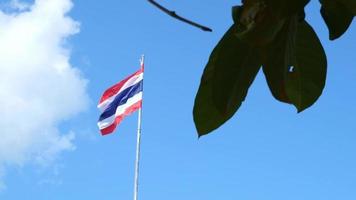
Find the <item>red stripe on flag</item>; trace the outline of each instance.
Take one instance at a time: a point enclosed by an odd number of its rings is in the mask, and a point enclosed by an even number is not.
[[[143,72],[143,68],[142,68],[136,72],[123,80],[116,84],[111,87],[105,91],[101,98],[99,102],[99,104],[118,93],[125,83],[131,78],[136,75],[138,75]]]
[[[118,116],[116,116],[115,121],[114,123],[109,126],[105,128],[100,130],[100,131],[102,135],[106,135],[112,133],[115,129],[117,125],[121,123],[121,122],[125,116],[129,115],[137,110],[142,107],[142,100],[140,100],[126,109],[124,113]]]

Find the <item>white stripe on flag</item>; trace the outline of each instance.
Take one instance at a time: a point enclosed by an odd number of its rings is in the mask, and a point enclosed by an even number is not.
[[[113,102],[113,101],[117,95],[129,87],[130,87],[141,81],[143,78],[143,73],[139,73],[141,74],[132,77],[127,81],[117,93],[104,101],[97,106],[100,110],[102,112],[106,109],[111,102]]]
[[[121,115],[124,114],[127,108],[133,105],[141,100],[142,100],[142,92],[140,92],[138,93],[132,97],[128,99],[126,103],[117,107],[115,114],[109,117],[98,122],[99,129],[103,129],[110,126],[111,125],[115,122],[115,119],[116,117]]]

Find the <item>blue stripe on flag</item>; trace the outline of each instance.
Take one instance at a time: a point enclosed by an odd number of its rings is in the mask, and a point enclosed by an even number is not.
[[[142,79],[141,81],[132,86],[127,88],[118,94],[113,101],[108,106],[100,116],[99,121],[103,120],[115,114],[117,107],[122,105],[126,103],[128,100],[130,98],[142,91],[142,87],[143,81]]]

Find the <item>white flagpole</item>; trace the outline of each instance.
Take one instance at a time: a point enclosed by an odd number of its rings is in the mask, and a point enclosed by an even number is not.
[[[138,200],[138,194],[139,176],[139,170],[140,152],[141,134],[141,127],[142,109],[142,105],[141,107],[138,111],[138,122],[137,135],[136,152],[135,169],[134,189],[134,200]],[[145,67],[144,66],[144,55],[142,55],[140,62],[141,68]],[[143,90],[142,91],[143,93]]]

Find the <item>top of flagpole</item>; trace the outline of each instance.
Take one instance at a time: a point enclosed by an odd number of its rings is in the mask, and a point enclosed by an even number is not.
[[[140,66],[143,71],[144,68],[144,58],[145,58],[144,54],[142,54],[140,60]]]

